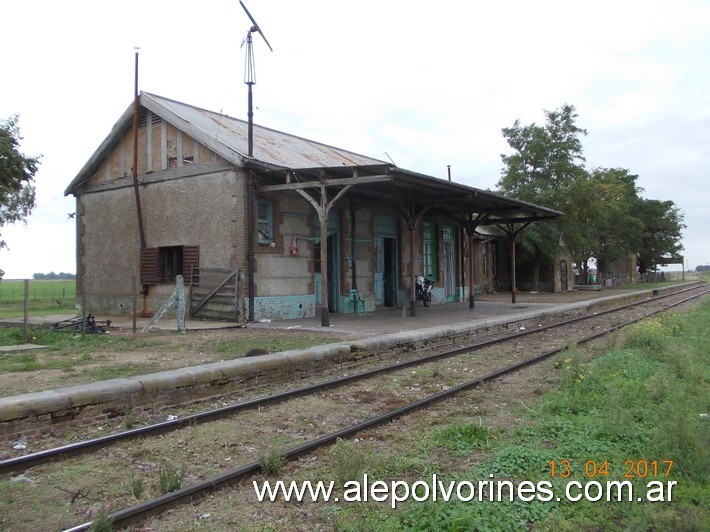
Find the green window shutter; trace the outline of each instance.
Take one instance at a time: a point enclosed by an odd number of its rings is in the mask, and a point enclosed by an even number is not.
[[[428,222],[423,224],[423,251],[422,255],[423,261],[423,275],[430,280],[436,280],[437,278],[438,265],[437,258],[438,258],[437,251],[438,247],[437,242],[436,224]]]
[[[270,200],[258,199],[257,216],[258,244],[271,244],[273,240],[273,210],[272,203]]]

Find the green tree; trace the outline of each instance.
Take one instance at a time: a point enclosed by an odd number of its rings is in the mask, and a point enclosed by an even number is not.
[[[566,211],[571,222],[567,227],[574,228],[574,232],[565,237],[565,242],[576,263],[581,265],[583,274],[581,279],[587,279],[586,265],[590,259],[594,259],[599,270],[603,271],[606,264],[625,258],[631,253],[640,249],[643,232],[643,222],[636,214],[637,203],[641,200],[639,196],[640,189],[636,186],[637,176],[625,169],[617,168],[597,168],[585,179],[578,180],[571,186]]]
[[[681,242],[682,230],[686,227],[683,223],[684,215],[672,200],[666,201],[643,199],[636,204],[635,215],[643,222],[643,235],[638,257],[639,273],[644,273],[657,270],[658,265],[665,264],[664,259],[679,259],[683,247]]]
[[[510,155],[501,155],[503,164],[502,175],[497,185],[498,191],[516,198],[567,212],[571,191],[577,181],[586,179],[588,175],[585,169],[581,139],[587,132],[576,125],[577,114],[574,106],[567,104],[553,111],[545,111],[546,124],[542,126],[533,123],[523,127],[517,119],[513,126],[502,130],[504,136],[513,151]],[[533,290],[537,290],[537,284],[541,263],[546,259],[555,258],[562,238],[566,243],[568,238],[576,241],[584,238],[584,233],[572,217],[566,216],[554,222],[540,222],[533,224],[522,233],[519,240],[520,256],[522,260],[532,260],[534,264],[533,279]]]
[[[34,177],[39,165],[39,157],[30,157],[20,153],[19,144],[22,139],[18,125],[18,117],[15,115],[4,121],[0,121],[0,228],[9,223],[26,220],[35,205],[35,196]],[[5,242],[0,239],[0,248],[5,247]]]

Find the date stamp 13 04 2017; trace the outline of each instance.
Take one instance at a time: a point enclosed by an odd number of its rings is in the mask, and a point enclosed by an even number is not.
[[[607,460],[600,461],[590,460],[574,463],[570,460],[562,459],[548,462],[551,478],[571,478],[577,476],[582,476],[586,478],[607,477],[614,473]],[[668,478],[673,466],[673,460],[664,460],[628,459],[623,462],[623,466],[619,466],[623,472],[623,479]]]

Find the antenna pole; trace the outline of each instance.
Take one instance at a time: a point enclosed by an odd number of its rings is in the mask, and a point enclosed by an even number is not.
[[[248,87],[248,156],[253,158],[253,86],[256,82],[255,75],[254,57],[253,56],[252,27],[247,34],[246,42],[247,50],[246,48],[245,81]]]

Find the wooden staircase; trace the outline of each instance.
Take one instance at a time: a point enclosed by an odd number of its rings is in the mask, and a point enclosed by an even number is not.
[[[241,294],[239,270],[205,268],[193,267],[191,273],[191,278],[188,313],[191,318],[243,323],[245,322],[245,317]]]

